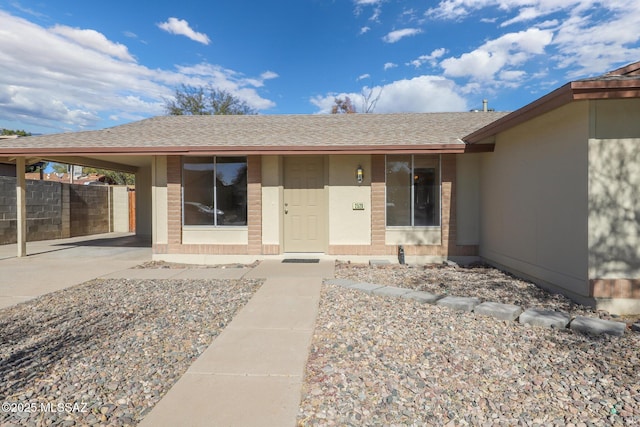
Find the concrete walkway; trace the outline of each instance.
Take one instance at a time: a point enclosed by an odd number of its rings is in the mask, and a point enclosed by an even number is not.
[[[305,369],[318,309],[322,278],[333,277],[334,262],[326,260],[315,264],[284,264],[280,261],[273,260],[264,262],[245,274],[247,278],[266,278],[265,283],[223,331],[143,420],[139,426],[295,426]]]
[[[32,242],[27,242],[27,257],[16,258],[16,245],[0,245],[0,309],[29,300],[44,294],[60,290],[72,286],[115,272],[126,270],[134,266],[151,260],[151,249],[150,244],[129,233],[111,233],[105,234],[66,239]]]

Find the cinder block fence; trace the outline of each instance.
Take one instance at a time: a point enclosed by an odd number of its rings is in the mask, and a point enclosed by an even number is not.
[[[126,186],[109,186],[79,185],[46,181],[27,180],[26,193],[27,217],[27,241],[33,241],[64,238],[111,232],[129,232],[128,224],[129,210]],[[16,211],[16,178],[0,176],[0,244],[8,244],[17,242],[16,232],[17,228]]]

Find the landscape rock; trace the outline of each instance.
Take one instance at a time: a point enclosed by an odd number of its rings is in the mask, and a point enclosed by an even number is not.
[[[474,308],[474,312],[478,314],[489,316],[502,320],[512,321],[518,318],[522,312],[522,308],[518,306],[510,304],[505,304],[493,302],[483,302]]]
[[[536,308],[528,309],[519,315],[519,322],[522,324],[528,324],[533,326],[550,328],[561,329],[566,328],[571,320],[571,316],[566,313],[550,310]]]
[[[435,304],[442,306],[455,310],[464,311],[473,311],[475,307],[481,303],[481,299],[473,297],[447,296],[443,298],[438,300]]]
[[[617,336],[623,336],[626,329],[626,323],[592,318],[581,316],[577,316],[570,324],[570,329],[588,334],[596,335],[605,334]]]

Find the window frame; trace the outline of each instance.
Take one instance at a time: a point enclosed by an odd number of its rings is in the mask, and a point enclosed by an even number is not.
[[[218,209],[218,187],[215,182],[218,170],[218,164],[217,159],[222,158],[240,158],[244,159],[246,166],[246,172],[248,178],[248,156],[221,156],[213,155],[209,156],[203,155],[199,156],[182,156],[181,167],[181,207],[182,227],[191,228],[239,229],[247,229],[248,225],[248,179],[247,182],[246,201],[245,206],[247,210],[246,215],[246,224],[242,225],[232,224],[218,224],[218,217],[214,214],[214,220],[213,224],[185,224],[185,170],[184,166],[187,159],[191,158],[197,158],[201,159],[206,158],[210,158],[213,165],[213,183],[212,181],[213,208],[215,213]]]
[[[410,200],[411,204],[410,209],[410,215],[411,225],[388,225],[388,212],[387,205],[388,201],[387,196],[388,187],[387,182],[387,168],[389,157],[398,156],[401,155],[387,154],[385,157],[385,204],[384,208],[385,216],[385,228],[393,230],[412,229],[420,230],[431,229],[437,229],[442,227],[442,154],[408,154],[411,158],[411,177],[415,176],[415,156],[436,157],[437,155],[437,165],[438,171],[437,175],[438,183],[438,223],[434,225],[415,225],[415,208],[414,204],[415,200],[415,185],[413,182],[410,186]]]

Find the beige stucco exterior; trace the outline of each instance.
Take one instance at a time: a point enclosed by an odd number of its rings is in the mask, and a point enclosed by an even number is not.
[[[280,156],[262,156],[262,244],[279,245],[281,240],[282,232],[282,220],[281,209],[283,205],[282,157]]]
[[[371,241],[371,188],[370,184],[371,168],[371,159],[369,155],[333,155],[328,157],[328,179],[329,241],[329,245],[369,245]],[[363,167],[364,177],[362,184],[358,184],[356,180],[356,170],[359,166]],[[361,204],[361,206],[354,206],[354,204]]]
[[[152,217],[153,229],[152,238],[153,244],[168,244],[168,222],[167,213],[168,209],[167,192],[167,161],[166,156],[154,156],[152,163],[152,207],[153,219]]]
[[[456,176],[457,188],[455,201],[457,209],[456,213],[457,231],[457,245],[478,245],[480,241],[480,199],[481,201],[480,189],[481,156],[477,154],[456,155]]]
[[[549,284],[564,293],[584,301],[589,296],[588,275],[588,247],[587,243],[588,199],[587,186],[588,168],[589,104],[585,101],[571,103],[496,135],[495,152],[481,155],[480,255],[486,259],[544,284]]]
[[[599,101],[593,103],[592,113],[595,117],[593,135],[589,142],[589,278],[609,279],[614,278],[640,278],[640,196],[640,121],[637,113],[640,109],[640,100],[633,100]]]
[[[153,209],[152,208],[153,204],[152,175],[152,165],[146,165],[139,168],[138,172],[135,174],[136,190],[136,234],[142,236],[151,238],[153,233],[152,228]]]

